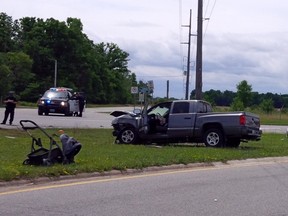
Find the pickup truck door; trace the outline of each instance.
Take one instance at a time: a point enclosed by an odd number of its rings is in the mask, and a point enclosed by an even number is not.
[[[195,119],[196,116],[195,113],[190,113],[189,109],[190,103],[188,102],[175,102],[171,108],[171,109],[169,117],[167,134],[171,137],[185,137],[189,136],[190,138],[193,134],[193,131]]]

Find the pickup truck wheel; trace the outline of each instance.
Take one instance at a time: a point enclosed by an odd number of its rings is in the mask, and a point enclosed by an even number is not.
[[[129,144],[134,144],[136,141],[138,136],[136,132],[135,133],[135,129],[131,128],[127,128],[123,130],[122,130],[119,135],[119,139],[120,143]]]
[[[224,143],[224,137],[222,131],[216,128],[212,129],[208,129],[204,134],[204,142],[207,147],[222,147]]]

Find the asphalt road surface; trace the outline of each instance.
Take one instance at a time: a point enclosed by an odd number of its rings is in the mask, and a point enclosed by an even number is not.
[[[11,216],[25,215],[34,216],[66,215],[83,216],[161,216],[232,216],[288,216],[287,202],[288,198],[288,158],[279,158],[261,161],[247,160],[243,162],[235,161],[230,164],[216,164],[212,167],[200,167],[191,169],[173,170],[155,173],[151,172],[134,175],[95,178],[66,182],[54,182],[53,184],[31,185],[7,188],[0,188],[0,215]]]
[[[38,115],[37,109],[23,108],[16,108],[15,113],[15,117],[12,126],[8,125],[0,125],[0,127],[5,128],[11,128],[20,127],[19,120],[31,120],[40,126],[44,128],[112,128],[111,123],[114,117],[109,115],[112,111],[117,110],[127,110],[132,111],[134,107],[110,107],[108,108],[86,108],[84,114],[83,112],[83,117],[65,116],[61,114],[51,114],[48,116],[43,115],[42,117]],[[0,121],[2,121],[4,117],[5,108],[0,108]]]

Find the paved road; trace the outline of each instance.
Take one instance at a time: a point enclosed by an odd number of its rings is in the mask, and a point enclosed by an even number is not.
[[[15,119],[12,126],[6,125],[0,125],[0,128],[11,128],[20,127],[19,121],[25,119],[34,121],[40,126],[46,128],[50,127],[55,128],[111,128],[111,122],[114,117],[108,114],[115,110],[125,110],[132,111],[134,107],[106,107],[108,108],[102,107],[104,108],[86,108],[82,118],[78,117],[69,117],[62,115],[38,116],[36,109],[20,108],[16,108]],[[288,126],[276,126],[262,125],[261,128],[265,134],[267,132],[277,133],[281,133],[286,134]],[[4,117],[4,108],[0,108],[0,122]]]
[[[288,123],[287,126],[269,125],[261,125],[261,128],[264,133],[266,132],[275,133],[280,133],[287,134],[288,130]]]
[[[11,128],[20,127],[19,120],[32,120],[40,126],[46,128],[50,127],[55,128],[111,128],[111,122],[114,117],[108,114],[115,110],[133,110],[133,107],[118,107],[116,108],[110,107],[108,108],[86,108],[84,114],[83,112],[83,117],[76,117],[66,116],[59,114],[44,116],[46,115],[40,116],[37,113],[37,109],[21,108],[17,108],[15,112],[15,119],[12,126],[8,125],[0,125],[0,127],[5,128]],[[0,114],[1,122],[4,117],[4,108],[0,108]]]
[[[93,178],[68,182],[38,185],[29,185],[11,188],[0,188],[0,215],[11,216],[25,215],[33,216],[68,215],[87,216],[91,215],[104,216],[160,216],[189,216],[193,215],[202,216],[281,216],[288,215],[287,201],[288,197],[288,158],[283,158],[270,159],[239,161],[230,162],[230,165],[218,163],[213,167],[200,167],[192,169],[176,170],[157,173],[149,172],[138,175],[119,176],[100,178]]]

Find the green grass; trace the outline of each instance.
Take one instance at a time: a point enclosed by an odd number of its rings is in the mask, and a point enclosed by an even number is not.
[[[64,130],[67,134],[74,137],[82,143],[82,149],[75,159],[77,163],[66,165],[58,164],[48,167],[40,166],[22,165],[22,162],[26,159],[31,147],[31,138],[25,131],[17,130],[5,130],[1,129],[0,132],[0,181],[8,181],[16,179],[31,179],[44,176],[49,177],[56,177],[62,175],[72,175],[87,172],[102,172],[112,170],[141,169],[151,166],[161,166],[175,164],[184,164],[200,162],[211,163],[209,162],[220,161],[225,162],[229,160],[238,160],[250,158],[255,158],[281,156],[288,156],[288,139],[282,134],[263,134],[262,141],[256,142],[242,143],[239,148],[235,149],[227,148],[207,148],[202,146],[168,145],[161,148],[156,148],[151,146],[137,145],[124,145],[114,144],[114,138],[111,134],[111,129],[77,129]],[[36,130],[31,133],[42,139],[44,146],[48,146],[49,142],[40,132]],[[50,134],[57,132],[57,130],[45,130]],[[58,136],[53,138],[60,144]]]
[[[266,114],[260,113],[259,115],[261,122],[261,124],[270,125],[288,125],[288,117],[287,113],[282,114],[278,111],[274,111],[274,112],[270,114]]]
[[[287,109],[282,110],[282,111],[275,109],[270,113],[268,114],[262,111],[258,108],[255,109],[247,108],[245,111],[251,112],[258,115],[260,118],[262,126],[263,125],[288,125],[288,116]],[[231,112],[231,111],[230,107],[220,107],[218,106],[213,108],[215,112]]]

